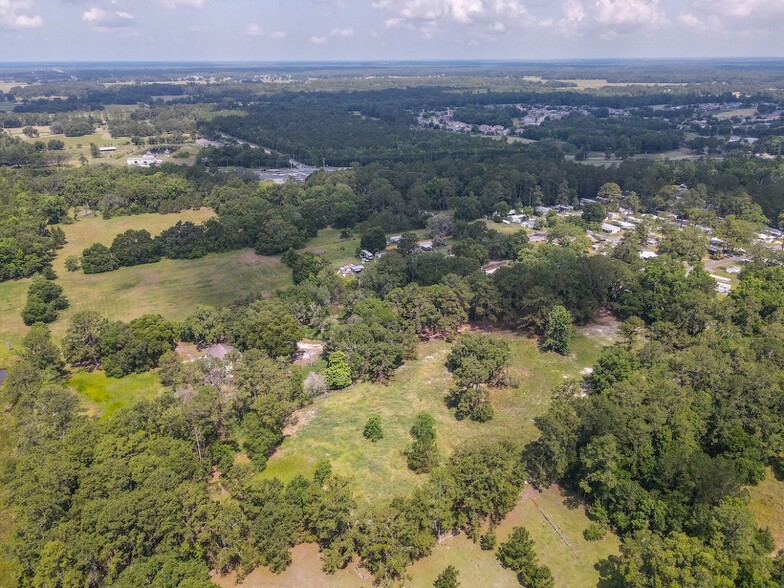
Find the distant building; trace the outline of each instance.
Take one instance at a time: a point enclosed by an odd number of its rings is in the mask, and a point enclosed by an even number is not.
[[[658,256],[655,252],[643,250],[644,251],[640,251],[639,256],[643,259],[650,259],[658,257]]]
[[[232,346],[224,344],[219,343],[206,348],[204,351],[205,356],[210,356],[217,359],[224,360],[226,356],[235,350]]]
[[[203,148],[211,147],[218,148],[222,147],[223,145],[222,143],[215,141],[207,140],[209,139],[200,138],[195,141],[196,145]]]
[[[116,147],[114,146],[101,146],[103,147],[99,147],[99,152],[111,152],[116,151]]]
[[[153,155],[149,153],[139,157],[132,157],[127,159],[127,166],[145,167],[147,168],[157,166],[164,162]]]
[[[601,226],[602,231],[603,231],[609,234],[615,234],[621,231],[621,228],[615,225],[610,224],[606,223],[602,223]]]
[[[425,251],[432,251],[434,247],[433,242],[431,241],[423,241],[418,243],[420,250]]]

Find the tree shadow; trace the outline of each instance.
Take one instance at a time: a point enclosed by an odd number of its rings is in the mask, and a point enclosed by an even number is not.
[[[777,481],[784,482],[784,456],[780,457],[777,456],[771,460],[771,468],[774,476]]]
[[[574,510],[582,507],[585,509],[586,505],[579,495],[573,491],[562,488],[562,494],[564,498],[564,503],[569,510]]]
[[[621,560],[618,556],[612,555],[596,563],[593,567],[600,573],[600,578],[596,588],[620,588],[623,586],[621,573],[619,568]]]

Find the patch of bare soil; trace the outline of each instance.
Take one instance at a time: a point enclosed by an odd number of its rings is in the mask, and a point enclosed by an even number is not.
[[[245,251],[238,257],[238,261],[243,264],[248,265],[260,265],[269,264],[278,260],[273,257],[266,256],[262,256],[255,253],[254,249],[250,249]]]
[[[323,344],[319,342],[313,342],[299,341],[297,344],[297,350],[294,357],[294,365],[310,365],[319,359],[323,352]]]
[[[183,361],[187,362],[191,362],[196,360],[203,356],[204,352],[200,351],[195,344],[182,342],[179,342],[175,349],[176,353],[180,356]]]
[[[317,410],[315,406],[309,406],[311,407],[301,409],[293,413],[290,418],[288,424],[284,427],[283,432],[284,437],[293,437],[300,429],[308,424],[315,418]]]
[[[595,322],[585,325],[577,327],[578,332],[585,337],[606,342],[613,343],[620,341],[619,328],[620,322],[611,315],[608,315],[597,318]]]

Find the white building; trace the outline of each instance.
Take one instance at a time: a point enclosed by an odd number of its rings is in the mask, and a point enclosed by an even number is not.
[[[139,157],[132,157],[127,159],[127,166],[146,167],[151,167],[159,165],[164,162],[153,155],[149,153]]]
[[[621,228],[615,225],[614,225],[607,223],[602,223],[601,226],[602,231],[603,231],[609,234],[615,234],[621,231]]]
[[[116,151],[116,147],[114,146],[101,146],[103,147],[99,147],[99,152],[111,152]]]

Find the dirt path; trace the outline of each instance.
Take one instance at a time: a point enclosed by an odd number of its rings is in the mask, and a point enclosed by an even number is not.
[[[319,342],[298,341],[297,344],[297,351],[295,355],[294,365],[308,365],[312,364],[320,358],[323,352],[323,344]]]

